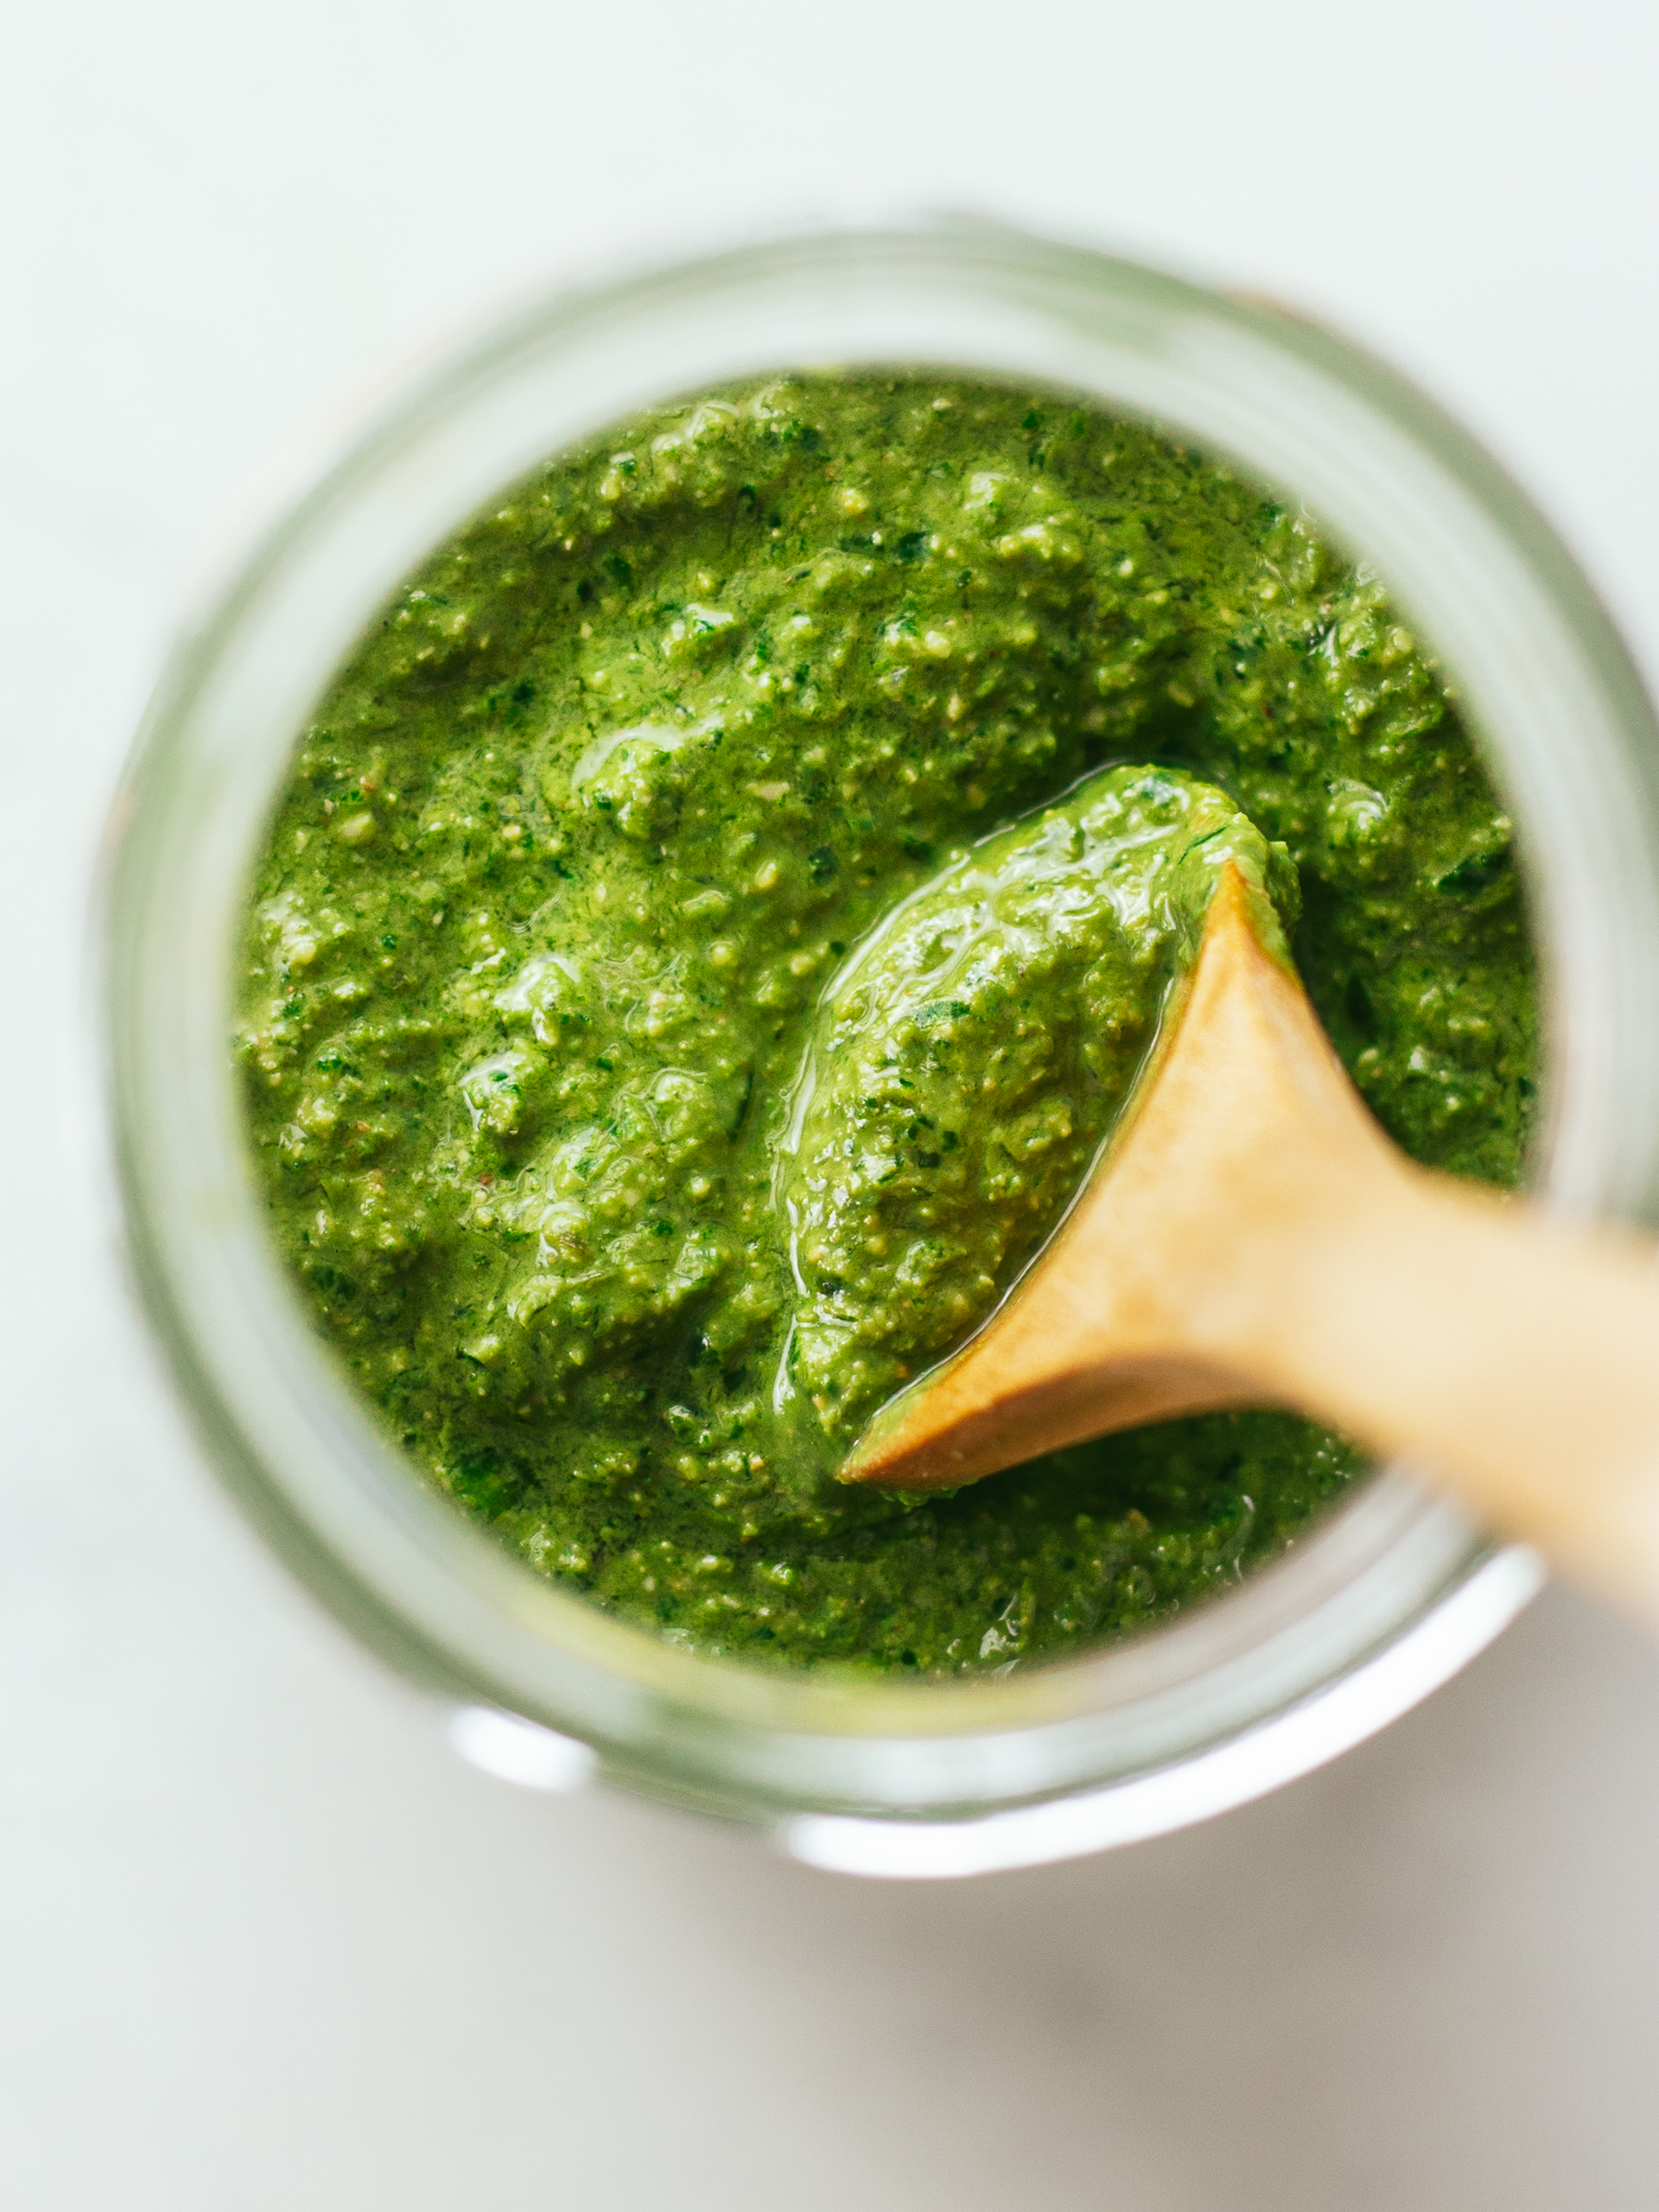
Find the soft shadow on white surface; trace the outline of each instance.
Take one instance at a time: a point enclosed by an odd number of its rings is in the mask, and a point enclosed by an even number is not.
[[[0,363],[0,601],[9,613],[0,743],[8,805],[0,1160],[0,2196],[28,2212],[448,2212],[452,2207],[936,2211],[1011,2204],[1164,2212],[1647,2212],[1659,2163],[1659,1656],[1558,1593],[1432,1704],[1326,1773],[1208,1828],[1085,1865],[935,1890],[863,1887],[782,1865],[751,1843],[613,1800],[548,1801],[492,1783],[453,1758],[436,1715],[378,1672],[290,1589],[214,1494],[148,1359],[83,1192],[86,1085],[73,1021],[90,851],[112,776],[200,549],[306,412],[404,345],[554,270],[804,209],[918,199],[1001,207],[1312,301],[1421,369],[1546,493],[1656,667],[1659,334],[1648,223],[1659,171],[1648,113],[1659,16],[1594,0],[1564,26],[1543,6],[1404,0],[1386,16],[1293,0],[1179,10],[851,4],[792,18],[747,0],[704,10],[303,0],[278,16],[162,0],[142,12],[73,4],[20,23],[2,92],[10,344]]]

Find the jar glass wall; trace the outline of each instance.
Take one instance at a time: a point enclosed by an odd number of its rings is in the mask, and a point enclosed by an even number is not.
[[[412,386],[305,482],[184,641],[160,686],[118,804],[107,863],[103,954],[106,1063],[119,1180],[139,1291],[219,1470],[253,1519],[321,1599],[375,1647],[429,1687],[592,1747],[593,1759],[548,1756],[548,1774],[583,1768],[672,1800],[772,1827],[798,1856],[874,1873],[950,1873],[1061,1856],[1175,1827],[1276,1786],[1385,1724],[1487,1642],[1538,1582],[1529,1554],[1491,1551],[1461,1516],[1393,1469],[1370,1478],[1281,1560],[1189,1616],[1128,1643],[988,1680],[903,1685],[766,1674],[677,1649],[537,1579],[416,1480],[327,1355],[279,1262],[246,1156],[232,1058],[232,965],[250,865],[301,728],[347,649],[404,574],[486,499],[542,459],[642,407],[729,378],[833,363],[976,371],[1076,391],[1187,435],[1300,500],[1372,564],[1448,666],[1520,830],[1547,990],[1547,1116],[1533,1178],[1550,1202],[1577,1213],[1659,1217],[1659,756],[1650,709],[1604,613],[1548,526],[1479,448],[1417,392],[1342,340],[1256,302],[1233,301],[1124,263],[987,226],[949,224],[793,238],[545,302]]]

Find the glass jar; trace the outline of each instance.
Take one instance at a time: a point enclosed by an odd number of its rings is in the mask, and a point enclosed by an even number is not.
[[[586,1774],[766,1827],[803,1860],[881,1875],[944,1875],[1052,1859],[1172,1829],[1260,1794],[1331,1758],[1408,1707],[1488,1642],[1539,1584],[1531,1554],[1491,1548],[1459,1514],[1395,1469],[1377,1472],[1281,1560],[1186,1618],[1125,1643],[992,1679],[920,1685],[774,1675],[693,1656],[538,1580],[413,1478],[324,1351],[268,1237],[241,1131],[231,1053],[232,956],[249,867],[299,731],[353,639],[410,567],[490,496],[549,454],[661,398],[755,372],[840,363],[976,370],[1094,396],[1222,452],[1305,503],[1373,564],[1452,670],[1521,834],[1546,979],[1548,1110],[1533,1181],[1559,1208],[1652,1221],[1659,1208],[1659,743],[1643,691],[1605,613],[1549,527],[1487,456],[1419,392],[1345,342],[1259,302],[1219,296],[1138,266],[988,226],[940,223],[790,238],[537,303],[408,388],[303,482],[185,638],[160,684],[118,804],[105,873],[104,999],[109,1093],[132,1265],[144,1304],[224,1480],[270,1542],[339,1618],[417,1681],[458,1701],[462,1748],[518,1778],[561,1784]]]

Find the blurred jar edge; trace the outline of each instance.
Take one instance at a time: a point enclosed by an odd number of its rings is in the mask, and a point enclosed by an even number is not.
[[[253,1524],[320,1599],[373,1650],[454,1706],[454,1741],[476,1764],[530,1786],[566,1789],[591,1777],[760,1827],[806,1862],[869,1876],[950,1876],[1053,1860],[1176,1829],[1275,1789],[1376,1732],[1453,1674],[1510,1620],[1542,1580],[1531,1554],[1492,1547],[1399,1468],[1376,1472],[1280,1560],[1192,1614],[1126,1643],[990,1679],[931,1685],[766,1672],[697,1656],[538,1580],[415,1478],[323,1350],[268,1238],[241,1132],[231,1057],[232,956],[250,862],[300,731],[350,645],[409,569],[474,510],[543,458],[656,401],[749,373],[850,363],[977,371],[1084,393],[1220,452],[1308,507],[1374,567],[1448,667],[1519,830],[1547,998],[1546,1112],[1531,1180],[1562,1211],[1659,1220],[1659,734],[1639,680],[1604,609],[1547,522],[1468,434],[1389,368],[1294,310],[988,223],[945,219],[785,236],[538,301],[418,377],[289,483],[275,516],[224,573],[162,673],[118,797],[105,852],[97,957],[111,1157],[134,1284],[213,1464]]]

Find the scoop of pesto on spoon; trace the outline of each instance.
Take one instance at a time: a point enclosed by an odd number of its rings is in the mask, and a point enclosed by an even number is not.
[[[842,1458],[880,1407],[984,1321],[1061,1217],[1124,1106],[1154,1040],[1171,984],[1192,966],[1217,886],[1230,867],[1248,889],[1263,938],[1285,956],[1281,919],[1294,925],[1299,906],[1294,868],[1222,791],[1179,771],[1139,766],[1096,772],[1055,804],[981,843],[894,908],[828,985],[778,1157],[778,1185],[799,1304],[779,1384],[823,1447]]]
[[[802,1301],[789,1363],[827,1437],[845,1440],[844,1480],[913,1491],[958,1485],[1072,1441],[1179,1414],[1256,1403],[1292,1407],[1415,1465],[1494,1527],[1537,1543],[1557,1565],[1659,1627],[1659,1283],[1638,1241],[1552,1221],[1538,1206],[1423,1171],[1394,1148],[1353,1089],[1294,973],[1281,924],[1294,918],[1289,868],[1222,794],[1168,771],[1116,770],[1084,784],[1065,804],[988,842],[900,907],[828,993],[792,1119],[783,1179]],[[1077,1199],[1030,1265],[1065,1178]]]

